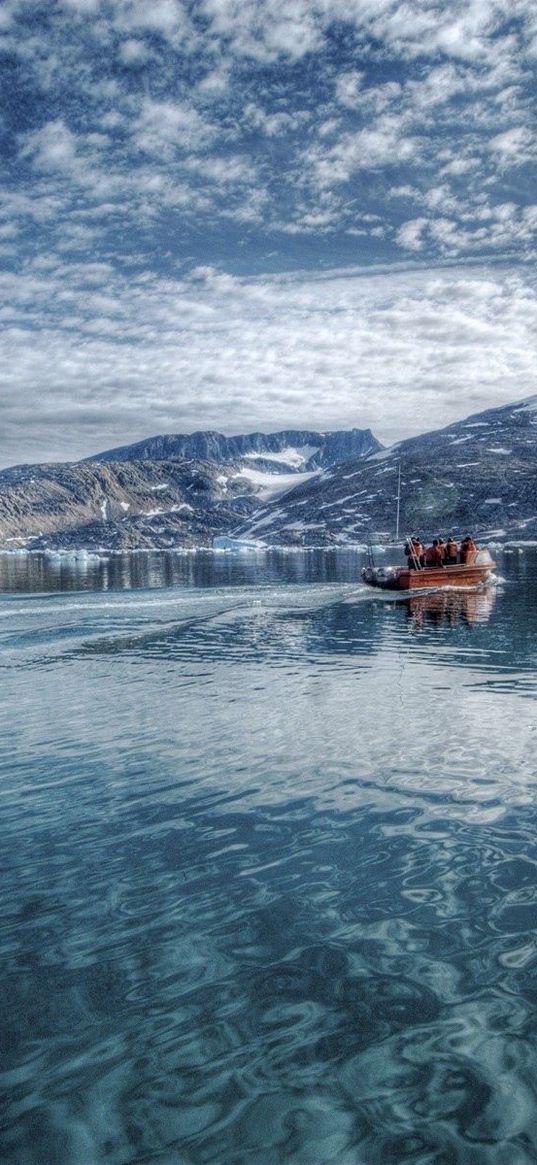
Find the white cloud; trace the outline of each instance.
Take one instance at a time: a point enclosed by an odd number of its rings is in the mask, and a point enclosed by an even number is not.
[[[201,158],[196,156],[185,159],[185,166],[187,170],[199,174],[210,181],[224,186],[241,184],[255,179],[255,168],[248,157],[228,154],[222,157],[208,156]]]
[[[431,217],[421,216],[403,223],[397,232],[397,242],[405,250],[420,251],[437,243],[443,254],[458,255],[461,251],[470,249],[504,251],[517,247],[530,258],[532,253],[527,249],[535,245],[537,230],[537,218],[531,207],[523,208],[512,202],[493,204],[483,192],[472,205],[466,206],[454,199],[441,188],[434,188],[423,195],[416,196],[416,200],[433,212]]]
[[[325,188],[348,182],[354,173],[392,167],[410,162],[417,156],[420,144],[418,137],[405,135],[396,119],[386,118],[380,120],[373,127],[360,130],[353,134],[346,133],[341,136],[335,145],[325,150],[320,144],[304,155],[304,160],[311,170],[311,175],[321,188]]]
[[[101,265],[67,264],[52,259],[29,268],[25,277],[2,276],[4,311],[0,352],[5,390],[2,407],[3,459],[74,457],[157,432],[209,427],[229,432],[297,425],[319,427],[370,426],[385,442],[441,425],[478,409],[523,397],[533,391],[537,321],[537,294],[529,280],[511,273],[465,269],[444,271],[332,272],[318,278],[307,274],[254,279],[238,278],[211,267],[200,267],[184,279],[160,281],[149,273],[127,280]]]
[[[201,0],[199,11],[210,23],[210,34],[228,45],[234,54],[270,62],[280,56],[298,59],[305,54],[317,51],[324,45],[335,20],[354,31],[360,39],[374,37],[384,55],[398,56],[410,60],[441,55],[456,62],[479,66],[493,66],[501,59],[517,59],[531,41],[531,29],[534,25],[534,11],[530,0],[521,0],[509,5],[506,0],[454,0],[440,5],[434,0],[424,0],[420,3],[397,0],[239,0]],[[513,17],[522,23],[522,33],[505,35],[504,26]]]
[[[228,92],[230,84],[230,71],[228,65],[222,67],[213,69],[204,76],[197,86],[198,94],[209,100],[220,98]]]
[[[414,251],[418,251],[422,250],[425,244],[423,236],[425,230],[428,224],[428,220],[422,216],[406,222],[399,228],[397,235],[397,241],[401,247]]]
[[[478,190],[498,188],[497,202],[506,198],[508,169],[534,157],[534,140],[530,125],[530,78],[523,51],[536,19],[528,0],[487,0],[405,3],[400,0],[202,0],[192,7],[174,0],[66,0],[62,9],[52,6],[46,35],[22,25],[17,47],[36,84],[65,112],[24,137],[24,154],[43,177],[42,197],[59,197],[66,215],[83,189],[89,202],[111,205],[115,198],[120,212],[133,223],[191,202],[192,213],[219,219],[306,233],[359,230],[369,203],[365,175],[388,173],[392,186],[419,190],[408,216],[411,222],[423,214],[423,188],[448,187],[438,211],[458,225],[458,246],[463,240],[460,197],[472,211]],[[377,236],[394,239],[401,226],[386,203]],[[324,56],[337,20],[346,31],[339,59]],[[217,197],[220,174],[226,187],[241,188],[241,205]],[[297,78],[270,69],[274,63],[295,69],[308,54],[311,58]],[[25,6],[5,0],[4,18],[12,26]],[[446,248],[445,231],[428,232],[428,247]],[[375,187],[374,197],[385,199],[386,178]],[[336,196],[330,207],[319,202],[326,193]],[[226,162],[223,156],[232,144],[235,155]],[[379,82],[385,64],[391,78]],[[465,226],[466,238],[479,241]],[[511,16],[510,36],[503,35]]]
[[[310,119],[310,114],[305,111],[267,113],[255,103],[251,102],[245,106],[243,115],[246,122],[259,129],[269,137],[275,137],[285,133],[293,132],[304,126]]]
[[[521,165],[530,160],[535,158],[537,154],[537,139],[534,133],[526,126],[515,126],[493,137],[490,142],[490,147],[501,165],[514,166]]]
[[[336,78],[336,100],[345,107],[354,108],[358,105],[361,99],[361,90],[364,79],[364,72],[359,70],[353,70],[349,72],[341,74]]]
[[[475,157],[462,157],[452,157],[441,169],[440,173],[442,177],[446,176],[459,177],[476,169],[479,164],[479,160]]]
[[[148,154],[162,155],[163,152],[167,154],[177,149],[199,152],[216,137],[217,129],[204,119],[193,106],[182,102],[160,101],[144,98],[135,129],[135,140],[138,147]]]
[[[102,3],[102,0],[61,0],[63,7],[81,16],[91,15],[99,9]]]
[[[121,43],[119,50],[119,55],[123,64],[127,66],[138,67],[146,62],[150,56],[150,50],[145,42],[134,38],[129,38]]]
[[[41,129],[26,135],[22,155],[31,157],[36,168],[44,170],[55,170],[73,172],[77,163],[77,141],[76,137],[61,119],[48,123]]]
[[[376,393],[402,426],[402,413],[388,384],[398,384],[406,407],[416,400],[410,377],[416,375],[424,400],[462,399],[447,370],[460,365],[456,347],[437,326],[437,389],[430,388],[434,355],[425,323],[425,276],[393,275],[394,290],[383,279],[234,279],[216,265],[247,271],[360,261],[387,262],[401,255],[421,265],[464,255],[515,257],[523,264],[535,259],[537,215],[534,203],[535,117],[534,66],[537,20],[531,0],[248,0],[63,0],[44,6],[37,0],[5,0],[0,6],[0,31],[22,94],[3,106],[1,127],[9,133],[11,112],[17,112],[0,201],[0,242],[4,267],[15,253],[41,256],[18,281],[6,282],[2,323],[11,326],[2,365],[18,406],[25,390],[30,414],[42,396],[44,416],[83,413],[92,436],[73,426],[86,450],[109,441],[99,425],[116,390],[131,419],[128,434],[109,432],[112,440],[182,423],[242,426],[303,419],[305,401],[320,425],[351,420],[354,385],[369,402]],[[485,391],[523,394],[534,294],[516,297],[511,284],[479,325],[490,337],[491,318],[497,331],[495,364],[504,371]],[[113,259],[105,274],[88,277],[88,257]],[[213,269],[192,281],[175,278],[191,264]],[[481,393],[476,352],[467,350],[474,390]],[[482,279],[468,275],[468,284],[482,305]],[[497,306],[502,298],[514,334],[510,339]],[[470,309],[458,283],[464,332]],[[379,306],[383,295],[391,305],[390,328]],[[435,284],[430,309],[436,322],[439,309]],[[133,273],[130,281],[114,273],[115,265]],[[449,282],[441,280],[441,295],[449,297]],[[174,403],[184,391],[184,414]],[[66,422],[64,453],[72,436]]]
[[[210,23],[211,32],[231,45],[233,53],[239,56],[270,62],[283,56],[295,60],[321,48],[323,43],[323,30],[317,4],[308,0],[235,0],[200,0],[199,11]]]
[[[179,0],[111,0],[114,13],[114,24],[121,29],[134,29],[141,30],[145,29],[158,32],[164,35],[170,35],[179,32],[185,33],[189,28],[189,23],[185,7]]]
[[[12,26],[13,18],[13,14],[6,8],[0,10],[0,34],[6,31]]]

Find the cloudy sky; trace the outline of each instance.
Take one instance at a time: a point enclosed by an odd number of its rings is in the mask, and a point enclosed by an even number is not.
[[[1,143],[0,234],[0,465],[29,460],[71,459],[157,433],[213,428],[229,433],[259,429],[369,427],[387,443],[536,392],[536,128],[537,5],[532,0],[4,0],[0,6]]]

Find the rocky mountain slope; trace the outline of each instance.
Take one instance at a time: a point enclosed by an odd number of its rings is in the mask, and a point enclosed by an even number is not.
[[[464,533],[469,529],[484,539],[534,539],[537,535],[537,395],[510,406],[488,410],[442,429],[400,443],[360,461],[348,462],[282,496],[236,526],[234,534],[261,538],[271,543],[317,545],[325,543],[360,542],[368,538],[389,538],[395,532],[398,470],[401,465],[400,529],[403,534],[416,532],[427,538],[439,533]]]
[[[179,434],[153,437],[140,442],[106,451],[95,456],[91,460],[109,462],[140,460],[166,460],[180,458],[191,458],[223,464],[236,463],[242,459],[258,462],[258,468],[269,468],[273,472],[307,472],[379,451],[382,447],[371,431],[355,429],[346,431],[318,432],[307,430],[287,430],[267,434],[258,432],[227,437],[215,431],[199,431],[192,434]]]
[[[397,482],[401,468],[400,536],[418,532],[422,537],[470,531],[483,540],[533,539],[537,537],[537,399],[536,395],[513,405],[477,414],[441,430],[404,441],[394,447],[341,461],[344,451],[358,442],[357,433],[320,435],[304,431],[230,438],[215,434],[193,434],[191,447],[187,438],[157,438],[107,454],[71,465],[19,466],[0,472],[0,546],[116,548],[210,546],[214,536],[225,534],[259,539],[269,544],[304,545],[348,544],[393,537],[395,529]],[[179,439],[184,450],[202,449],[209,459],[172,454]],[[153,456],[133,457],[132,450]]]
[[[226,531],[243,514],[250,512],[257,501],[255,492],[232,466],[224,468],[197,461],[175,461],[108,463],[84,462],[75,464],[20,466],[0,472],[0,545],[12,549],[20,546],[49,547],[123,548],[210,545],[215,534]]]
[[[100,454],[76,464],[20,465],[0,472],[0,546],[119,548],[211,545],[214,536],[228,531],[261,503],[322,472],[321,465],[334,465],[347,455],[355,457],[383,448],[369,431],[353,430],[348,432],[319,434],[308,431],[288,431],[267,435],[259,433],[229,438],[211,432],[151,438],[144,442]]]

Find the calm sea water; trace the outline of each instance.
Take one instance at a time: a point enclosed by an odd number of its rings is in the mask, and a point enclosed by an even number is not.
[[[350,553],[273,554],[266,557],[139,555],[96,562],[14,557],[0,559],[0,628],[3,730],[0,745],[2,1036],[0,1079],[3,1105],[0,1161],[20,1165],[378,1165],[526,1165],[537,1162],[537,719],[536,713],[537,553],[499,555],[500,586],[480,595],[447,593],[394,603],[357,583],[361,556]]]

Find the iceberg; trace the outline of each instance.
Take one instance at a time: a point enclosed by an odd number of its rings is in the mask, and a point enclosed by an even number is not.
[[[259,540],[234,538],[226,535],[213,537],[212,549],[238,552],[245,551],[257,551],[266,549],[266,544]]]

